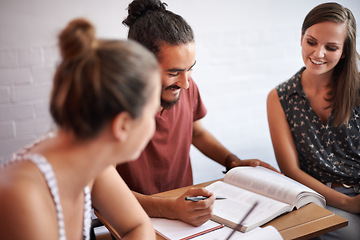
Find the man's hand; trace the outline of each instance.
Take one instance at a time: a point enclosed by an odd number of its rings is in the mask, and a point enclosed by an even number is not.
[[[199,226],[209,220],[212,216],[212,211],[215,198],[212,193],[204,188],[191,188],[179,197],[174,199],[172,208],[176,214],[176,218],[194,226]],[[190,201],[186,201],[184,197],[195,197],[197,196],[204,196],[210,198],[196,202]]]
[[[280,173],[280,172],[269,164],[258,159],[252,159],[240,160],[236,155],[232,154],[231,154],[226,158],[225,162],[225,166],[227,171],[234,167],[245,166],[253,166],[251,167],[261,166],[267,168],[276,172]]]

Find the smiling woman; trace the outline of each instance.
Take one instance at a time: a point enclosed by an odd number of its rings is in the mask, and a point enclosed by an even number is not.
[[[302,55],[306,68],[302,74],[302,87],[311,103],[312,103],[312,107],[319,117],[322,123],[325,125],[333,109],[331,107],[331,92],[333,88],[332,77],[334,74],[335,67],[344,56],[343,48],[347,32],[346,24],[340,24],[333,22],[326,21],[315,24],[308,28],[302,36],[301,41],[302,51]],[[325,98],[323,94],[319,94],[319,87],[320,87],[327,91]],[[315,76],[318,80],[314,81]],[[338,109],[336,112],[341,113]]]
[[[307,29],[301,38],[302,53],[303,59],[308,71],[314,70],[315,71],[320,71],[316,74],[327,74],[332,75],[335,67],[339,61],[341,57],[344,56],[343,52],[343,48],[346,37],[347,31],[346,24],[340,24],[333,22],[326,21],[328,22],[323,22],[313,25]]]
[[[276,157],[280,169],[288,176],[304,184],[326,197],[327,208],[349,220],[348,227],[326,234],[320,239],[358,239],[360,232],[358,227],[360,223],[360,197],[359,193],[360,171],[360,154],[359,150],[360,142],[360,78],[358,66],[359,56],[356,51],[356,21],[350,10],[336,3],[326,3],[316,7],[309,12],[303,23],[301,40],[302,54],[305,66],[289,80],[281,84],[270,92],[268,98],[268,118],[271,136]]]

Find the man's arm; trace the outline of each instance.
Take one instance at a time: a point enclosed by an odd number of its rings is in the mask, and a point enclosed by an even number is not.
[[[179,197],[169,198],[165,198],[146,195],[130,191],[114,167],[108,167],[95,181],[92,190],[92,199],[94,207],[122,237],[125,236],[131,239],[149,239],[153,231],[148,216],[153,217],[160,217],[172,219],[178,219],[195,226],[199,226],[204,223],[212,217],[212,211],[214,200],[213,194],[203,188],[192,188]],[[200,196],[198,195],[210,197],[208,199],[197,202],[185,201],[185,197],[190,196]]]
[[[252,159],[240,160],[237,156],[233,154],[218,141],[207,129],[202,126],[201,120],[198,120],[193,123],[193,133],[192,144],[200,151],[205,155],[211,159],[226,167],[227,170],[237,166],[262,166],[270,169],[274,171],[279,172],[275,168],[268,164],[264,162],[257,159]]]

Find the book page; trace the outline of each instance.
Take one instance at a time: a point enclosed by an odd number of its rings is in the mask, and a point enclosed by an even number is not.
[[[151,221],[156,232],[160,235],[166,239],[171,239],[182,240],[191,239],[206,233],[214,231],[223,227],[223,225],[210,220],[198,227],[195,227],[179,220],[173,220],[162,218],[151,218]]]
[[[230,227],[235,228],[236,226],[257,200],[258,204],[251,214],[247,218],[244,222],[244,226],[240,231],[247,231],[252,229],[252,228],[260,226],[281,214],[292,210],[290,205],[252,192],[221,181],[218,181],[206,187],[209,191],[213,192],[216,197],[224,197],[227,199],[221,200],[215,200],[213,211],[214,216],[213,220],[221,222]]]
[[[292,207],[296,205],[297,196],[302,192],[304,192],[322,197],[322,196],[306,186],[291,179],[281,174],[279,174],[271,170],[259,166],[257,167],[239,167],[231,169],[224,177],[224,182],[226,182],[234,185],[260,194],[292,205]]]
[[[256,239],[267,240],[281,240],[283,239],[279,232],[272,226],[268,226],[264,228],[262,228],[258,227],[248,232],[244,233],[238,231],[233,234],[230,239],[233,240],[239,240],[237,239],[246,240],[252,240]],[[206,234],[198,237],[193,240],[224,240],[230,235],[233,230],[233,229],[226,227],[223,228]]]

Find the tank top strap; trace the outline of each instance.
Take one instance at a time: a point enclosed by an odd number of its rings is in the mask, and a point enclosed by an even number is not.
[[[86,240],[90,240],[90,236],[91,220],[91,205],[92,205],[90,189],[87,185],[84,189],[85,198],[84,209],[84,220],[83,235],[83,239]]]
[[[39,154],[29,153],[28,154],[28,150],[42,141],[52,137],[57,134],[51,132],[41,137],[33,143],[29,145],[17,152],[13,154],[12,159],[1,167],[5,167],[5,165],[10,164],[14,162],[25,160],[29,160],[33,162],[39,169],[42,173],[46,181],[52,195],[55,205],[57,213],[58,226],[59,232],[59,240],[66,240],[66,236],[64,220],[63,211],[60,201],[60,197],[56,177],[51,165],[45,157]],[[87,186],[85,186],[84,191],[84,211],[83,218],[84,216],[83,226],[83,240],[90,240],[91,216],[91,205],[92,205],[90,188]]]
[[[45,178],[48,186],[52,195],[55,205],[57,213],[58,226],[59,230],[59,240],[66,240],[66,237],[64,220],[62,207],[60,202],[60,198],[57,181],[51,165],[47,160],[46,158],[41,155],[37,154],[26,154],[21,156],[23,157],[21,158],[31,160],[39,169],[41,171]]]

